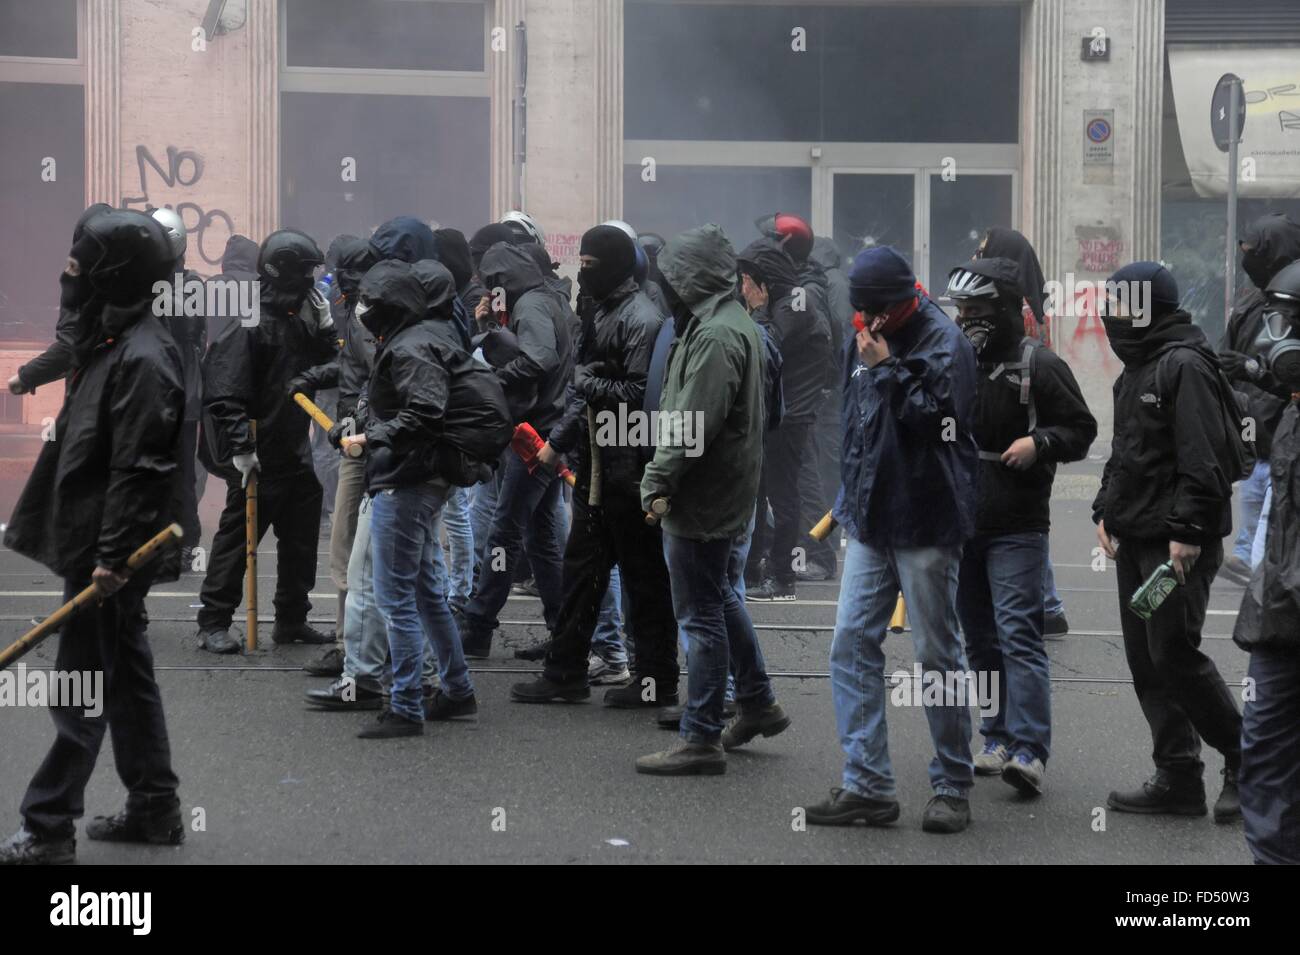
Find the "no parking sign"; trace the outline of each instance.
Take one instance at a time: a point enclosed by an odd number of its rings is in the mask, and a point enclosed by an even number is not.
[[[1114,164],[1114,109],[1106,110],[1084,110],[1083,164]]]

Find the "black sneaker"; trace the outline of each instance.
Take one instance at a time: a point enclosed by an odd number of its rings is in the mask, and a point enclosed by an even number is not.
[[[781,584],[773,578],[768,578],[759,587],[751,589],[747,588],[745,596],[746,600],[757,602],[790,602],[797,600],[795,583]]]
[[[97,816],[88,823],[85,829],[87,837],[95,841],[138,843],[157,845],[181,845],[185,839],[185,830],[180,810],[177,808],[171,812],[155,817],[134,815],[125,810],[111,816]]]
[[[327,634],[317,630],[305,622],[294,624],[281,624],[277,622],[274,626],[271,637],[275,644],[301,643],[315,645],[334,644],[336,639],[333,633]]]
[[[1164,814],[1194,816],[1204,816],[1207,812],[1204,784],[1200,778],[1176,782],[1163,773],[1158,771],[1155,777],[1142,784],[1139,789],[1125,792],[1111,791],[1107,801],[1108,807],[1120,812],[1144,814]]]
[[[62,838],[40,838],[22,826],[14,835],[0,845],[0,865],[63,865],[75,863],[75,835]]]
[[[1220,794],[1213,807],[1213,818],[1216,823],[1228,823],[1240,820],[1242,816],[1238,786],[1238,771],[1226,767],[1222,772],[1224,779],[1223,787]]]
[[[1044,628],[1044,636],[1063,636],[1069,634],[1069,625],[1064,612],[1050,614],[1045,617]]]
[[[970,811],[968,799],[944,795],[936,795],[928,802],[923,815],[922,828],[925,832],[951,834],[961,832],[967,828],[970,822]]]
[[[431,696],[426,697],[424,704],[425,721],[446,721],[474,717],[477,713],[476,697],[472,694],[466,698],[454,699],[450,697],[440,689],[435,689]]]
[[[211,653],[224,654],[233,654],[242,652],[242,645],[240,641],[232,637],[228,629],[219,628],[199,632],[200,648]]]
[[[860,820],[871,826],[886,825],[898,820],[901,808],[896,800],[875,799],[862,796],[839,787],[831,789],[828,800],[806,807],[806,820],[809,824],[828,826],[846,826]]]
[[[589,699],[591,694],[587,680],[583,678],[564,683],[553,681],[544,676],[532,682],[514,684],[511,690],[511,699],[516,702],[525,703],[576,702]]]
[[[604,695],[604,704],[612,708],[635,709],[674,706],[679,702],[676,684],[668,688],[661,688],[653,678],[636,675],[628,685],[611,689]]]
[[[836,570],[832,569],[828,569],[818,564],[810,563],[802,570],[795,572],[796,581],[816,582],[833,581],[836,576]]]
[[[549,639],[544,640],[527,647],[518,649],[514,651],[514,658],[534,662],[544,660],[546,656],[553,644],[553,640]]]
[[[395,713],[390,709],[384,709],[375,722],[357,734],[359,739],[386,739],[422,735],[424,730],[423,721],[411,720]]]
[[[380,692],[358,686],[354,680],[341,678],[331,683],[327,688],[310,690],[305,695],[306,701],[312,705],[331,710],[375,710],[385,708],[383,696]]]
[[[342,675],[343,671],[344,656],[343,651],[336,646],[326,650],[318,657],[303,666],[303,670],[311,675],[321,677],[338,677]]]

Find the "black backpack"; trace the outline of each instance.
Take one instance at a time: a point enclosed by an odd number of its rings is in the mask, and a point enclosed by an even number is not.
[[[1228,439],[1225,459],[1220,461],[1231,482],[1242,481],[1250,476],[1259,458],[1254,441],[1246,439],[1243,434],[1250,419],[1246,399],[1231,386],[1219,363],[1215,360],[1212,367],[1218,384],[1216,390],[1220,404],[1223,427]],[[1166,391],[1164,385],[1166,379],[1165,366],[1174,350],[1189,345],[1174,345],[1166,350],[1157,360],[1154,382],[1157,397],[1163,408],[1166,402]]]

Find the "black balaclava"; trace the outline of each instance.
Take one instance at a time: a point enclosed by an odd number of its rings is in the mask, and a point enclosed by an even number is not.
[[[515,232],[503,223],[493,223],[479,229],[470,239],[468,243],[474,272],[478,274],[481,261],[485,252],[495,244],[502,242],[512,245],[518,244]]]
[[[598,262],[593,266],[579,268],[578,283],[581,290],[597,302],[603,301],[632,276],[636,260],[636,250],[632,239],[621,229],[608,225],[597,225],[583,234],[580,245],[580,255],[594,257]]]
[[[1021,290],[1037,322],[1041,324],[1045,321],[1045,280],[1036,252],[1023,234],[1013,229],[998,227],[989,228],[974,258],[1005,258],[1014,261],[1018,266]]]
[[[359,290],[359,299],[355,314],[357,319],[370,334],[381,340],[394,334],[397,330],[423,318],[427,308],[427,295],[411,264],[397,259],[380,261],[365,274]]]
[[[340,293],[349,301],[355,301],[362,277],[376,262],[375,253],[369,242],[364,239],[356,238],[349,242],[341,243],[337,251],[337,259],[335,265],[335,277]]]
[[[67,310],[77,310],[88,302],[94,293],[89,283],[88,269],[78,258],[78,263],[83,266],[78,276],[70,276],[63,271],[60,275],[60,308]],[[99,214],[111,211],[112,207],[105,203],[95,203],[88,207],[79,217],[75,225],[72,240],[74,249],[83,238],[86,223]],[[83,249],[83,254],[90,254],[91,250]]]
[[[1258,289],[1264,290],[1275,275],[1291,262],[1300,260],[1300,225],[1283,214],[1269,214],[1253,220],[1244,231],[1240,242],[1254,246],[1250,251],[1242,251],[1241,265],[1244,271]]]
[[[1133,283],[1149,283],[1150,293],[1141,313],[1129,319],[1110,316],[1108,308],[1102,307],[1102,320],[1112,349],[1125,365],[1139,364],[1146,359],[1150,350],[1152,333],[1162,329],[1177,319],[1179,294],[1177,284],[1169,270],[1155,261],[1138,261],[1124,266],[1110,276],[1106,283],[1125,289],[1131,288]]]
[[[443,228],[434,231],[437,248],[437,259],[451,274],[458,292],[463,292],[472,280],[474,264],[469,245],[463,233],[454,228]]]
[[[1010,358],[1025,335],[1021,309],[1022,294],[1019,270],[1017,263],[1004,257],[975,259],[953,270],[954,275],[964,272],[989,279],[998,294],[992,298],[968,299],[964,302],[950,291],[959,305],[969,302],[984,302],[991,306],[990,314],[957,319],[958,324],[974,348],[980,361],[986,363]]]

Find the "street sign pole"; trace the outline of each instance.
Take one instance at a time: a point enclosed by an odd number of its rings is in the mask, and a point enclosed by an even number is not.
[[[1237,242],[1237,207],[1239,123],[1239,102],[1237,92],[1240,88],[1241,80],[1233,76],[1233,88],[1228,105],[1228,128],[1230,132],[1228,156],[1226,259],[1225,270],[1225,305],[1224,318],[1225,324],[1234,306]]]

